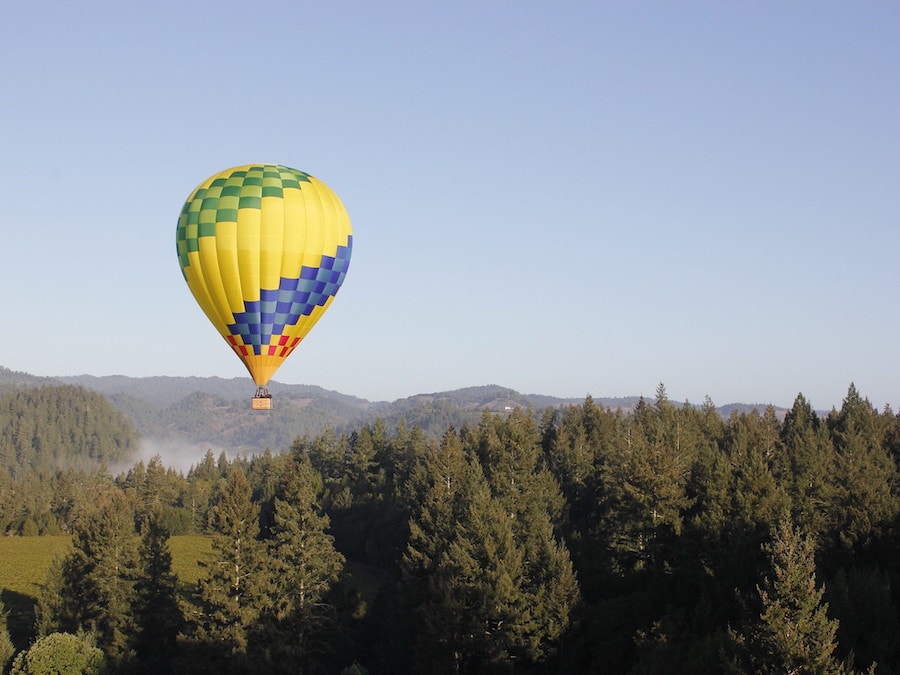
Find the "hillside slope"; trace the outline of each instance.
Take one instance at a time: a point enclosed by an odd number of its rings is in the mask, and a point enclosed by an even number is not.
[[[93,376],[38,377],[0,367],[0,393],[44,385],[75,385],[102,394],[130,419],[140,437],[171,445],[182,443],[249,455],[266,451],[280,452],[289,448],[298,437],[316,435],[326,429],[349,433],[380,417],[390,430],[403,423],[407,428],[418,424],[431,438],[438,438],[448,426],[460,427],[477,423],[484,410],[502,414],[518,406],[539,411],[583,402],[582,398],[559,398],[536,394],[523,394],[499,385],[476,386],[450,391],[420,394],[388,402],[374,402],[311,385],[292,385],[273,382],[268,386],[274,397],[274,410],[263,412],[250,410],[249,400],[252,387],[246,378],[192,377],[159,377]],[[613,398],[594,398],[595,402],[609,409],[632,410],[641,398],[637,396]],[[719,410],[725,414],[737,405],[745,409],[765,407],[758,405],[731,404]]]

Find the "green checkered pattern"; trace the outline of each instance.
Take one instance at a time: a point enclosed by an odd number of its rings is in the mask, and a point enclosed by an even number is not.
[[[183,272],[190,263],[188,254],[199,250],[198,238],[206,236],[215,236],[217,222],[236,222],[239,208],[261,208],[262,197],[283,197],[284,188],[300,189],[303,182],[309,182],[309,174],[279,165],[255,165],[243,170],[237,170],[226,176],[217,177],[208,187],[198,188],[185,203],[179,218],[176,237],[179,261]]]

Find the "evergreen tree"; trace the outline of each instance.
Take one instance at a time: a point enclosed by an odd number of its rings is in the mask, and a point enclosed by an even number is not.
[[[739,610],[734,591],[736,587],[744,587],[749,582],[744,572],[748,565],[747,534],[733,520],[734,489],[736,468],[723,448],[725,431],[722,421],[709,399],[698,414],[701,431],[701,438],[685,492],[692,503],[685,516],[685,530],[677,545],[680,571],[685,575],[684,581],[694,584],[695,607],[694,612],[695,630],[702,633],[720,631],[722,626],[737,619]],[[750,568],[755,569],[752,558]]]
[[[210,482],[214,482],[222,477],[217,466],[215,457],[211,449],[208,449],[200,463],[190,469],[188,475],[188,479],[201,479]]]
[[[150,513],[144,527],[139,548],[139,561],[136,587],[135,619],[137,626],[137,635],[135,645],[138,656],[142,661],[157,665],[156,670],[173,658],[176,647],[176,639],[184,624],[184,618],[178,600],[177,577],[172,571],[172,558],[168,545],[169,534],[161,522],[161,511],[158,507]]]
[[[9,522],[8,530],[26,536],[52,533],[47,529],[54,529],[59,533],[59,524],[53,512],[54,495],[57,482],[55,472],[43,469],[37,469],[22,473],[12,488],[13,494],[8,514]]]
[[[726,452],[722,449],[725,433],[724,425],[711,400],[707,398],[700,414],[700,423],[702,439],[698,445],[698,452],[692,465],[686,493],[693,504],[689,511],[692,532],[706,544],[698,551],[702,556],[708,547],[716,545],[726,536],[726,528],[731,512],[733,476],[734,466]]]
[[[423,620],[439,638],[452,657],[454,669],[476,672],[486,670],[489,666],[507,664],[529,646],[521,644],[530,627],[527,602],[521,587],[526,572],[523,551],[516,544],[511,521],[503,506],[491,496],[486,483],[474,490],[467,517],[458,524],[456,535],[439,559],[428,584],[432,600],[428,612],[423,613]]]
[[[610,547],[615,553],[615,566],[623,572],[660,568],[667,563],[664,552],[673,535],[681,534],[683,512],[691,505],[686,491],[690,464],[668,433],[661,418],[661,409],[639,404],[633,416],[623,422],[624,428],[617,445],[602,468],[602,521]],[[663,398],[661,406],[668,413],[668,404]]]
[[[555,527],[560,523],[565,501],[555,479],[543,463],[540,434],[533,418],[522,410],[516,410],[503,420],[485,415],[479,427],[478,450],[493,498],[504,511],[511,525],[515,544],[523,558],[523,576],[518,582],[522,612],[509,627],[514,647],[510,649],[512,654],[538,662],[553,650],[556,641],[569,623],[570,613],[580,595],[568,549],[556,536]]]
[[[259,539],[259,510],[251,501],[250,487],[242,468],[233,466],[227,472],[227,477],[219,481],[215,502],[210,511],[209,526],[213,533],[212,544],[213,558],[204,563],[205,573],[197,583],[202,610],[196,625],[195,638],[212,650],[214,657],[233,658],[233,663],[239,663],[247,651],[249,630],[259,617],[268,596],[264,568],[266,562],[264,545]]]
[[[182,497],[183,502],[190,515],[190,520],[193,531],[198,532],[205,531],[208,520],[208,512],[210,507],[215,486],[220,479],[212,451],[208,450],[200,464],[190,469],[188,473],[186,489]]]
[[[402,492],[414,467],[422,460],[431,445],[426,438],[422,428],[418,426],[408,427],[401,421],[397,426],[393,435],[384,446],[383,452],[378,454],[379,462],[386,470],[392,487],[398,494]]]
[[[11,675],[95,675],[105,672],[107,663],[102,650],[95,646],[89,636],[82,634],[75,635],[67,633],[52,633],[38,639],[31,647],[17,655],[10,671]]]
[[[170,487],[165,468],[159,455],[154,455],[147,465],[145,479],[137,491],[138,505],[138,521],[140,525],[148,520],[154,511],[162,511],[162,506],[171,504],[174,498],[170,491]]]
[[[458,460],[462,455],[461,448],[456,453],[455,470],[438,474],[425,496],[419,517],[411,522],[410,544],[404,559],[407,591],[413,602],[417,639],[416,650],[417,670],[443,672],[477,672],[488,665],[508,662],[515,639],[511,628],[522,611],[520,585],[524,572],[522,551],[515,545],[510,519],[501,505],[491,497],[488,486],[475,466],[461,472]],[[453,510],[462,507],[464,511],[462,518],[452,519]]]
[[[900,501],[897,496],[899,477],[894,459],[885,447],[884,429],[878,414],[867,400],[862,398],[852,383],[840,411],[832,412],[827,420],[835,450],[831,510],[833,521],[832,537],[846,556],[852,555],[854,550],[869,548],[882,536],[900,513]]]
[[[269,449],[261,455],[254,456],[250,461],[245,473],[251,488],[251,501],[259,506],[260,539],[266,539],[269,535],[269,530],[273,523],[274,499],[279,487],[280,480],[285,468],[292,460],[289,454],[273,455]]]
[[[57,556],[53,558],[49,565],[43,581],[39,588],[35,610],[34,632],[38,637],[48,635],[59,630],[65,630],[62,626],[65,620],[65,602],[63,596],[63,573],[64,557]],[[69,620],[68,625],[72,626],[75,622]]]
[[[316,492],[316,478],[309,459],[299,455],[286,469],[281,485],[274,499],[274,522],[270,529],[269,549],[269,573],[272,579],[271,596],[258,637],[261,642],[260,649],[266,655],[269,672],[279,669],[289,672],[305,672],[315,661],[315,652],[319,650],[323,632],[334,620],[333,608],[325,601],[326,595],[339,578],[345,558],[334,549],[333,537],[326,533],[329,523],[328,517],[320,512]]]
[[[827,431],[811,407],[801,393],[796,399],[790,411],[786,414],[781,431],[783,451],[776,456],[772,471],[790,499],[793,520],[804,533],[819,537],[825,533],[827,526],[827,507],[831,499],[829,478],[834,469],[834,451]]]
[[[523,410],[517,408],[504,420],[485,413],[476,432],[476,451],[494,497],[507,507],[511,517],[521,523],[526,531],[534,518],[549,518],[554,526],[561,522],[565,501],[554,476],[544,465],[541,447],[541,436],[533,418]]]
[[[606,562],[609,558],[607,543],[601,532],[603,498],[603,475],[607,468],[621,425],[620,415],[599,407],[589,395],[582,405],[567,407],[560,413],[557,428],[542,427],[542,442],[547,466],[558,482],[564,498],[564,517],[560,530],[572,557],[585,596],[589,597],[605,585]]]
[[[247,474],[247,478],[252,490],[252,502],[260,504],[270,503],[278,488],[280,476],[288,458],[280,456],[276,458],[268,448],[263,454],[252,457]]]
[[[769,407],[761,417],[755,410],[748,414],[733,414],[727,423],[725,445],[734,469],[733,504],[733,516],[737,527],[758,533],[762,540],[780,519],[788,506],[786,496],[775,479],[773,465],[776,457],[782,453],[780,442],[780,426],[773,409]]]
[[[384,423],[377,419],[372,429],[378,465],[383,473],[378,491],[379,508],[382,520],[367,538],[365,555],[362,559],[376,564],[391,575],[399,575],[398,562],[406,546],[407,525],[415,499],[408,491],[411,484],[410,477],[415,469],[434,448],[436,444],[426,438],[420,427],[407,428],[401,420],[392,436],[386,437]],[[334,516],[331,521],[338,527]]]
[[[760,547],[780,520],[790,511],[788,498],[775,479],[772,467],[774,459],[780,452],[779,424],[770,407],[762,417],[755,410],[748,414],[732,414],[726,426],[725,446],[731,465],[730,507],[726,532],[730,553],[729,565],[735,586],[745,589],[757,575],[759,566],[762,562],[759,555]]]
[[[346,463],[348,448],[348,442],[336,434],[333,429],[326,429],[323,433],[315,437],[304,450],[309,457],[313,466],[324,478],[327,494],[330,502],[339,501],[339,507],[345,506],[339,496],[345,487]],[[295,455],[299,454],[299,449],[295,449]]]
[[[134,537],[134,512],[130,500],[118,489],[113,488],[98,494],[92,505],[79,515],[75,523],[72,552],[62,561],[57,588],[58,599],[55,605],[47,606],[44,621],[45,630],[50,627],[67,632],[85,631],[95,636],[97,645],[114,664],[124,663],[132,656],[135,631],[133,610],[137,559]]]
[[[487,666],[525,660],[539,662],[545,658],[569,622],[570,613],[578,597],[578,587],[566,547],[555,538],[553,523],[561,511],[562,499],[553,477],[541,466],[540,436],[532,419],[523,413],[514,413],[504,420],[484,416],[477,432],[465,439],[473,444],[467,452],[459,435],[448,431],[437,452],[429,454],[421,469],[413,473],[410,483],[415,506],[404,564],[406,586],[418,620],[418,663],[424,668],[476,670]]]
[[[358,432],[351,435],[350,442],[350,453],[347,459],[348,476],[352,492],[355,500],[359,499],[365,502],[369,502],[376,497],[383,484],[385,475],[384,471],[378,464],[378,454],[382,452],[385,441],[384,437],[379,438],[369,425],[364,425]]]
[[[578,523],[580,512],[587,507],[583,504],[589,497],[590,483],[603,442],[599,432],[602,424],[596,420],[604,415],[604,411],[594,403],[589,395],[583,405],[566,407],[559,415],[558,423],[554,424],[556,415],[546,416],[542,422],[542,446],[548,462],[548,466],[558,481],[568,503],[579,512],[574,518]]]
[[[445,553],[455,534],[457,524],[468,516],[473,491],[476,485],[485,480],[478,467],[469,462],[459,437],[453,430],[448,430],[443,436],[439,448],[427,454],[411,475],[409,491],[412,497],[413,516],[408,524],[409,534],[406,550],[403,556],[403,572],[407,582],[407,591],[415,605],[424,600],[418,593],[424,588],[427,578],[435,568],[441,555]]]
[[[897,577],[879,566],[860,565],[838,571],[829,583],[826,594],[832,614],[840,618],[838,634],[842,657],[856,662],[849,664],[861,668],[868,668],[873,664],[877,664],[877,673],[900,673],[900,616],[895,606]]]
[[[435,668],[441,673],[459,669],[477,648],[466,639],[470,632],[465,627],[470,619],[479,620],[459,596],[455,580],[449,570],[449,552],[459,534],[461,523],[469,520],[475,491],[479,489],[489,498],[486,484],[478,466],[469,462],[458,435],[450,429],[444,434],[439,448],[425,456],[423,463],[414,470],[409,481],[413,504],[413,514],[409,524],[409,539],[402,563],[405,595],[414,619],[412,626],[417,635],[416,652],[420,669]]]
[[[769,560],[771,575],[764,578],[762,585],[757,587],[762,609],[758,619],[750,629],[748,639],[750,661],[756,672],[775,673],[841,673],[843,666],[833,657],[838,621],[828,617],[828,605],[824,600],[824,587],[817,586],[815,574],[814,545],[812,538],[804,535],[787,520],[782,520],[773,532],[771,541],[762,547]]]
[[[400,544],[396,541],[398,530],[402,532],[405,518],[398,518],[396,506],[397,496],[390,483],[387,471],[378,461],[379,455],[384,453],[386,438],[383,423],[376,422],[374,426],[365,425],[357,432],[350,435],[341,489],[350,495],[343,509],[331,509],[331,523],[336,540],[346,555],[362,562],[389,569],[396,561]]]

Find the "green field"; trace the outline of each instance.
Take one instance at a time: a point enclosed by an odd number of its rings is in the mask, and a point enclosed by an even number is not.
[[[0,537],[0,596],[9,613],[9,629],[15,643],[20,648],[26,645],[32,633],[36,600],[54,557],[66,555],[71,545],[69,536],[36,536],[32,537]],[[207,558],[211,551],[211,538],[201,535],[182,535],[169,538],[169,546],[173,559],[173,570],[178,576],[181,589],[185,599],[189,598],[201,574],[201,569],[198,562]]]
[[[205,535],[180,535],[169,538],[169,545],[173,560],[172,567],[179,579],[182,588],[187,587],[193,590],[201,574],[201,569],[198,562],[208,559],[212,551],[211,545],[212,539]]]

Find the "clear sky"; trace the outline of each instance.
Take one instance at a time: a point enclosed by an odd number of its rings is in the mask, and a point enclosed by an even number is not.
[[[280,382],[313,384],[376,401],[485,383],[563,397],[652,395],[661,381],[673,400],[790,404],[801,391],[817,409],[839,406],[851,381],[877,408],[900,401],[900,2],[571,2],[495,1],[268,2],[264,1],[38,2],[6,3],[0,19],[0,233],[0,365],[40,375],[245,376],[247,372],[199,311],[182,278],[175,254],[175,225],[183,202],[197,184],[220,169],[252,162],[282,163],[321,178],[343,199],[354,225],[354,251],[347,280],[327,315],[275,376]]]

